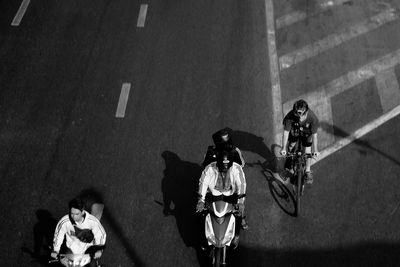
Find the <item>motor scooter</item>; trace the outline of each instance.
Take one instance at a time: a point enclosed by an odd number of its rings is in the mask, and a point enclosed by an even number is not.
[[[222,266],[226,266],[227,262],[227,252],[228,248],[236,247],[238,245],[232,243],[237,233],[237,221],[236,216],[240,214],[235,204],[236,202],[228,201],[229,197],[222,196],[217,197],[213,196],[213,201],[207,202],[207,206],[204,212],[206,213],[205,220],[205,237],[211,249],[210,255],[212,262],[212,266],[217,267]]]
[[[104,249],[104,246],[93,245],[88,248],[84,254],[75,254],[71,253],[59,254],[57,258],[49,261],[49,263],[59,263],[66,267],[81,267],[86,266],[94,260],[96,267],[101,267],[97,259],[93,259],[93,256],[96,251]],[[90,210],[90,214],[94,215],[99,221],[101,219],[104,208],[104,204],[100,203],[92,203]]]

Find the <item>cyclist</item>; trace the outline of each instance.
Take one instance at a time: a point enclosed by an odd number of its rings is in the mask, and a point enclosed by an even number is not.
[[[287,150],[292,152],[298,140],[300,141],[305,153],[310,153],[314,157],[318,156],[318,143],[317,132],[319,125],[318,119],[314,112],[309,108],[307,102],[301,98],[293,104],[293,109],[286,114],[283,121],[284,128],[283,133],[281,155],[285,156],[287,154]],[[313,176],[310,168],[311,164],[311,158],[307,158],[306,165],[306,181],[309,185],[313,183]],[[291,169],[290,164],[285,164],[286,169]]]

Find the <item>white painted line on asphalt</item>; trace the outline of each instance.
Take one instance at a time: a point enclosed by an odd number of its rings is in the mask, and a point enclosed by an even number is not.
[[[384,113],[390,110],[394,107],[400,104],[400,90],[398,81],[393,66],[392,68],[385,70],[380,73],[376,74],[376,82],[382,108]]]
[[[31,0],[23,0],[20,7],[15,16],[11,24],[13,26],[19,26],[24,15],[29,5],[30,1]]]
[[[281,28],[289,26],[292,24],[297,23],[307,18],[308,17],[314,16],[330,8],[350,2],[350,0],[326,0],[316,6],[312,13],[300,11],[294,11],[291,13],[284,15],[276,20],[276,25],[277,29],[281,29]]]
[[[302,95],[283,104],[284,108],[288,106],[292,106],[294,102],[298,99],[303,99],[307,101],[323,96],[330,98],[351,88],[377,75],[377,74],[394,67],[400,63],[400,49],[399,49],[380,58],[364,66],[357,70],[350,72],[346,74],[307,94]]]
[[[274,129],[273,136],[275,144],[281,144],[282,120],[283,119],[281,93],[279,71],[278,58],[276,46],[275,27],[274,22],[274,18],[273,5],[272,0],[265,0],[266,23],[268,43],[268,53],[269,57],[271,82],[272,96],[273,121]]]
[[[131,85],[130,83],[123,83],[121,90],[120,96],[116,113],[116,118],[124,118],[125,116],[125,112],[129,96]]]
[[[360,23],[345,29],[341,32],[336,34],[332,34],[323,39],[292,52],[282,56],[279,59],[280,69],[283,70],[288,68],[303,61],[335,47],[343,43],[361,35],[365,34],[382,26],[387,23],[395,20],[399,18],[399,12],[392,8],[390,8]]]
[[[140,9],[138,18],[137,23],[137,27],[144,27],[147,13],[148,5],[149,4],[142,4],[140,7]]]
[[[359,138],[360,138],[371,131],[375,129],[384,123],[400,114],[400,104],[398,106],[376,119],[364,126],[359,129],[352,134],[347,137],[340,140],[323,150],[321,152],[319,156],[313,163],[314,164],[349,144]]]

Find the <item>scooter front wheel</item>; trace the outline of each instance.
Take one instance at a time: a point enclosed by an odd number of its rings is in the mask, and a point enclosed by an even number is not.
[[[215,267],[220,267],[221,265],[222,249],[223,248],[215,248],[214,254],[213,265]]]

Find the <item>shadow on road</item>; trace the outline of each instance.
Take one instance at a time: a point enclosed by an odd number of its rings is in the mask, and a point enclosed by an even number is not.
[[[47,267],[50,253],[50,247],[52,244],[54,232],[57,222],[57,221],[48,210],[40,209],[36,211],[37,221],[33,229],[34,244],[33,251],[25,247],[21,248],[22,252],[28,253],[32,258],[32,262],[36,262]]]
[[[350,136],[351,135],[342,129],[334,125],[332,125],[326,122],[320,122],[320,126],[323,130],[336,136],[342,138],[346,138]],[[391,156],[386,153],[379,150],[374,147],[368,142],[358,139],[357,139],[353,141],[353,143],[360,146],[374,151],[398,165],[400,165],[400,161]],[[365,154],[368,152],[361,150],[360,151],[361,154]],[[332,134],[332,129],[333,129],[333,133]]]
[[[254,153],[258,155],[264,159],[263,166],[269,170],[276,171],[277,166],[278,166],[275,155],[270,151],[275,151],[278,146],[279,145],[273,144],[270,150],[267,145],[263,142],[263,138],[258,136],[251,133],[246,132],[237,130],[233,130],[229,128],[226,128],[230,134],[232,138],[234,143],[240,150],[244,151],[248,151]]]
[[[177,227],[183,241],[186,246],[195,248],[197,253],[200,265],[203,265],[204,258],[199,249],[199,242],[203,227],[200,226],[201,221],[196,215],[195,210],[198,196],[197,195],[198,185],[202,170],[200,165],[181,160],[178,155],[170,151],[164,151],[161,155],[165,162],[165,168],[161,186],[163,195],[163,212],[165,216],[172,215],[176,218]]]
[[[137,267],[144,266],[142,261],[137,254],[132,244],[132,240],[129,240],[125,235],[123,231],[123,226],[119,224],[119,222],[114,218],[116,218],[108,208],[107,210],[107,202],[103,200],[102,196],[95,188],[89,188],[82,191],[79,196],[85,203],[85,209],[90,210],[91,205],[94,203],[102,203],[105,205],[103,213],[102,221],[104,220],[111,229],[110,229],[118,238],[125,250],[133,265],[131,266],[139,266]]]
[[[308,249],[284,250],[273,250],[241,246],[231,255],[230,262],[230,266],[234,267],[245,266],[271,266],[288,267],[292,266],[301,267],[315,266],[334,267],[343,267],[347,266],[358,267],[366,266],[370,267],[393,266],[398,266],[400,259],[400,243],[380,242],[363,242],[354,245],[342,246],[339,248],[307,250]]]

